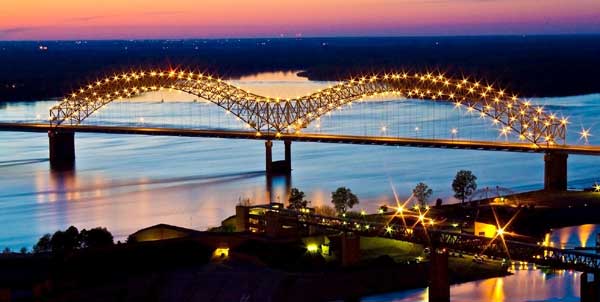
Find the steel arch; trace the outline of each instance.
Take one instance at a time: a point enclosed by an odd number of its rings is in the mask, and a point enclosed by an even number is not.
[[[429,73],[389,73],[351,79],[303,97],[290,99],[270,98],[254,94],[229,84],[218,78],[200,73],[170,70],[172,71],[144,71],[125,73],[100,80],[81,88],[50,109],[50,122],[53,127],[66,122],[77,125],[102,107],[115,100],[132,97],[151,91],[166,89],[180,90],[205,99],[217,105],[241,119],[259,134],[263,131],[281,133],[297,132],[325,114],[361,99],[391,93],[397,94],[406,98],[453,102],[458,107],[464,107],[469,112],[477,112],[483,117],[490,117],[493,123],[501,126],[500,130],[503,135],[516,134],[520,140],[540,144],[566,143],[566,135],[567,119],[544,111],[543,107],[536,107],[529,102],[507,94],[502,90],[466,80],[457,80]]]

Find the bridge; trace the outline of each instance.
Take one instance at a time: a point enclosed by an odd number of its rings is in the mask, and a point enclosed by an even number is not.
[[[265,205],[236,206],[236,231],[261,233],[273,237],[305,234],[318,229],[326,234],[333,232],[342,234],[341,255],[342,263],[358,261],[360,241],[355,235],[371,237],[382,237],[419,244],[431,248],[430,261],[430,274],[429,301],[450,301],[450,294],[448,276],[448,251],[464,254],[485,255],[493,259],[508,259],[512,261],[531,263],[556,269],[574,270],[583,272],[581,280],[581,291],[582,301],[595,301],[600,294],[600,283],[596,279],[600,277],[600,254],[583,252],[578,250],[555,248],[544,242],[535,243],[509,239],[513,234],[507,231],[510,221],[501,227],[500,223],[494,237],[487,237],[447,230],[440,226],[440,222],[426,216],[427,211],[405,209],[401,206],[397,208],[391,207],[393,211],[376,215],[366,215],[361,218],[334,217],[315,214],[313,209],[284,209],[283,204],[274,203]],[[594,274],[594,282],[588,282],[587,273]]]
[[[519,152],[543,153],[545,162],[544,187],[549,190],[567,190],[567,159],[569,154],[600,155],[600,147],[576,145],[568,145],[566,139],[568,119],[546,111],[541,107],[491,86],[465,80],[457,80],[430,73],[388,73],[350,79],[302,97],[292,98],[273,98],[258,95],[232,85],[216,77],[200,73],[175,70],[163,70],[130,72],[112,76],[92,82],[66,96],[49,110],[49,124],[24,124],[6,123],[0,124],[0,131],[29,131],[48,132],[50,143],[50,161],[53,166],[67,166],[75,161],[74,132],[83,132],[210,137],[265,140],[266,156],[266,169],[268,176],[277,171],[288,173],[291,169],[291,141],[297,141],[444,148]],[[501,134],[514,140],[510,142],[425,138],[304,133],[304,129],[322,117],[362,99],[379,96],[392,93],[406,98],[453,104],[457,108],[463,108],[470,114],[474,113],[491,121]],[[250,131],[163,128],[154,127],[85,125],[84,121],[101,109],[113,102],[132,98],[143,94],[163,90],[177,90],[199,97],[214,104],[244,123]],[[285,161],[272,162],[272,147],[275,140],[285,141]]]

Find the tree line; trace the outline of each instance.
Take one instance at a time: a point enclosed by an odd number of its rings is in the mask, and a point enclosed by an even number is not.
[[[318,212],[332,216],[346,213],[356,205],[359,204],[359,198],[348,188],[340,186],[337,190],[331,193],[331,202],[334,208],[321,207],[317,207]],[[459,170],[456,174],[452,182],[452,188],[454,192],[454,197],[461,201],[462,205],[470,197],[477,188],[477,178],[470,170]],[[288,200],[288,208],[297,210],[305,208],[309,206],[311,201],[306,199],[306,194],[297,188],[292,188]],[[412,191],[413,196],[416,200],[418,206],[425,207],[428,203],[433,191],[425,182],[419,182]],[[441,206],[442,201],[439,197],[436,201],[436,206]],[[379,210],[387,211],[387,207],[382,206]]]

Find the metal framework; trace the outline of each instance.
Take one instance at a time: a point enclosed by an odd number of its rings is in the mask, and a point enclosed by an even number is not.
[[[286,209],[279,207],[275,208],[271,205],[260,205],[248,207],[255,210],[248,217],[250,226],[259,231],[264,231],[269,221],[269,214],[275,214],[281,217],[288,224],[294,224],[298,226],[311,226],[324,229],[357,233],[365,236],[384,237],[446,249],[464,253],[483,254],[499,258],[507,258],[517,261],[522,261],[555,268],[571,269],[588,272],[600,272],[600,255],[575,250],[563,249],[533,243],[504,239],[499,236],[491,238],[456,232],[444,231],[420,223],[412,227],[395,224],[380,223],[363,219],[357,219],[321,216],[313,213]]]
[[[429,73],[393,73],[354,78],[303,97],[289,99],[271,98],[257,95],[231,85],[220,79],[206,74],[172,70],[170,71],[144,71],[125,73],[94,82],[65,97],[61,102],[50,108],[50,125],[57,126],[66,123],[77,125],[96,111],[113,101],[128,98],[149,92],[167,89],[178,90],[206,99],[236,116],[257,132],[282,133],[295,133],[327,113],[369,97],[393,94],[408,98],[452,102],[458,107],[465,108],[467,112],[477,112],[483,117],[491,118],[493,124],[498,125],[502,134],[516,134],[519,140],[539,144],[566,144],[566,129],[568,122],[566,118],[545,112],[543,107],[534,106],[529,102],[507,94],[490,86],[466,80],[456,80]]]

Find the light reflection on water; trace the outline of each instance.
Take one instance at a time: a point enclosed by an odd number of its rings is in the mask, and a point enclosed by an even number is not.
[[[574,302],[579,300],[580,273],[569,271],[546,271],[530,269],[517,269],[509,276],[498,278],[493,278],[460,284],[451,286],[451,302],[518,302],[551,301]],[[364,298],[362,302],[428,302],[427,288],[380,295]]]
[[[77,159],[76,170],[71,173],[49,172],[47,138],[45,134],[0,132],[0,247],[8,246],[14,249],[32,245],[41,234],[74,225],[80,228],[106,226],[121,240],[134,231],[153,224],[166,223],[201,229],[213,226],[234,213],[234,207],[240,198],[249,198],[256,202],[267,202],[267,182],[264,176],[264,144],[260,141],[90,134],[80,133],[76,136]],[[477,175],[480,187],[500,185],[518,192],[542,187],[542,155],[491,152],[304,143],[294,143],[292,147],[293,168],[292,185],[304,190],[314,205],[328,204],[331,192],[340,186],[350,187],[361,199],[360,209],[375,210],[379,204],[392,201],[391,180],[402,197],[406,197],[417,182],[424,181],[434,190],[433,199],[440,197],[447,202],[453,201],[449,183],[458,169],[471,169]],[[454,122],[445,119],[459,115],[452,107],[430,102],[401,100],[393,102],[356,103],[351,111],[346,109],[322,120],[322,131],[349,134],[380,134],[381,118],[388,122],[388,135],[425,135],[413,131],[415,125],[448,136],[447,128]],[[199,128],[207,127],[240,128],[240,123],[215,106],[207,103],[192,103],[193,97],[180,93],[161,92],[132,102],[112,104],[88,120],[88,124],[129,123],[156,126],[184,124]],[[332,83],[311,82],[288,73],[275,73],[239,79],[235,84],[260,94],[285,97],[309,93]],[[592,128],[600,110],[600,95],[533,100],[570,115],[575,132],[581,123]],[[3,104],[0,108],[0,120],[39,121],[48,114],[48,109],[55,101]],[[589,186],[598,179],[595,157],[571,156],[569,160],[569,185],[578,187]],[[461,135],[487,136],[497,140],[497,131],[481,120],[462,118]],[[285,199],[284,179],[274,184],[271,199],[275,201]],[[274,160],[283,158],[283,144],[275,141]],[[558,242],[568,242],[571,237],[564,235]],[[594,136],[592,143],[600,144],[600,136]],[[371,107],[373,113],[367,115],[363,109]],[[441,129],[436,129],[435,123],[442,123]],[[306,131],[320,131],[311,126]]]

